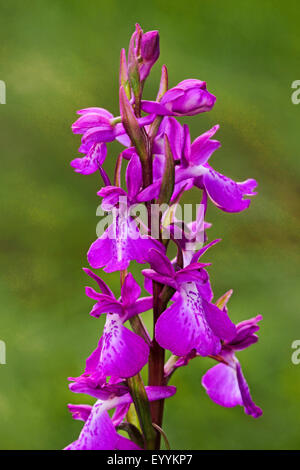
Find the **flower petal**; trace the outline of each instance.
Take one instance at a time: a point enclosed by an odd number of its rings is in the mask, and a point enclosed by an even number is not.
[[[215,305],[206,301],[207,300],[203,299],[203,307],[207,321],[210,327],[216,336],[223,340],[228,340],[228,341],[232,340],[235,336],[236,332],[236,326],[231,321],[226,311],[221,310]]]
[[[131,273],[128,273],[125,278],[124,282],[121,289],[121,296],[123,305],[127,305],[134,304],[137,300],[139,297],[141,293],[141,289],[139,285],[136,281]]]
[[[211,138],[216,132],[219,128],[219,125],[216,125],[208,131],[197,138],[193,142],[191,146],[191,151],[190,162],[194,165],[201,165],[207,162],[213,152],[221,146],[219,142],[214,140],[210,140]]]
[[[97,275],[89,269],[87,268],[83,268],[83,271],[92,278],[96,281],[100,289],[103,293],[112,297],[114,297],[114,295],[113,293],[106,283]]]
[[[245,411],[246,414],[250,415],[255,418],[259,418],[262,414],[262,410],[253,402],[250,392],[249,387],[243,375],[240,364],[237,362],[236,366],[237,374],[237,378],[240,391],[242,398]]]
[[[210,198],[216,206],[226,212],[239,212],[244,210],[249,207],[251,200],[248,198],[244,199],[244,196],[252,196],[256,194],[253,190],[257,186],[257,182],[253,179],[249,179],[243,182],[238,183],[214,170],[206,163],[206,167],[209,171],[203,177],[203,184]]]
[[[194,283],[187,283],[180,291],[180,296],[159,318],[156,324],[155,332],[157,341],[163,347],[170,350],[174,355],[183,356],[191,352],[192,349],[196,349],[201,356],[214,355],[219,353],[221,349],[220,339],[216,336],[210,327],[206,319],[202,304],[202,300]]]
[[[202,384],[212,401],[224,407],[233,407],[237,405],[243,405],[243,403],[239,387],[235,368],[224,364],[220,363],[207,371],[202,379]]]
[[[139,336],[123,326],[120,318],[117,314],[107,315],[107,318],[102,338],[101,350],[99,356],[99,361],[96,367],[96,371],[100,376],[105,377],[111,376],[124,378],[131,377],[137,374],[147,362],[149,353],[149,348],[145,341]]]
[[[140,189],[142,185],[142,168],[139,156],[137,154],[133,154],[128,164],[126,172],[126,182],[128,193],[129,198],[132,199],[136,196]]]
[[[114,450],[117,448],[118,436],[107,411],[103,410],[100,403],[97,402],[93,407],[89,417],[84,426],[77,440],[66,448],[66,450]]]
[[[76,405],[68,404],[68,408],[72,415],[73,419],[77,420],[81,420],[85,422],[88,418],[91,412],[92,408],[92,406],[88,405]]]

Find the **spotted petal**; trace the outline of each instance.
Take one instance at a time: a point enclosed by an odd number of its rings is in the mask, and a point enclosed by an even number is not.
[[[78,440],[68,446],[65,450],[140,450],[140,448],[130,440],[118,435],[111,420],[107,411],[103,410],[101,403],[96,402],[79,436]]]
[[[249,179],[243,182],[236,182],[229,178],[219,173],[206,164],[208,171],[203,177],[203,184],[210,198],[216,206],[226,212],[239,212],[244,210],[249,207],[251,201],[250,198],[244,196],[252,196],[256,194],[254,190],[258,183],[253,179]]]
[[[180,296],[159,318],[156,325],[156,339],[161,346],[170,350],[174,355],[183,356],[189,353],[194,349],[202,356],[214,355],[219,353],[221,349],[220,339],[216,336],[207,321],[203,307],[203,302],[194,283],[187,283],[180,291]]]
[[[142,338],[122,325],[122,321],[119,315],[110,313],[107,317],[103,333],[98,346],[87,361],[86,373],[89,373],[100,378],[111,376],[125,378],[131,377],[137,374],[147,362],[149,353],[149,347]]]

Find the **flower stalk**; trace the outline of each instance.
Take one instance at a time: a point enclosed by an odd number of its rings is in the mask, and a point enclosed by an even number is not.
[[[95,302],[89,314],[95,319],[105,315],[105,325],[96,347],[87,359],[84,371],[77,377],[71,379],[70,390],[74,393],[86,394],[96,399],[94,405],[68,405],[73,418],[85,422],[77,440],[67,446],[67,450],[160,450],[162,436],[166,447],[170,448],[163,421],[165,400],[176,394],[176,387],[168,384],[176,371],[197,357],[213,359],[217,364],[206,372],[202,379],[202,384],[211,400],[226,407],[242,406],[246,414],[256,418],[263,412],[254,402],[236,353],[256,343],[261,315],[235,324],[231,321],[227,305],[233,290],[228,291],[218,300],[214,300],[209,273],[210,263],[204,262],[202,258],[210,248],[219,243],[220,239],[209,241],[207,232],[211,225],[205,221],[209,200],[219,209],[227,213],[241,212],[249,207],[257,182],[252,179],[236,182],[213,169],[209,163],[210,157],[221,145],[214,137],[219,127],[215,126],[192,141],[188,124],[182,125],[176,118],[205,113],[213,109],[216,98],[208,89],[205,80],[186,79],[169,89],[167,67],[163,65],[158,93],[154,102],[143,98],[144,84],[159,56],[160,49],[158,31],[144,32],[137,24],[129,44],[128,56],[122,48],[120,59],[119,84],[120,115],[116,116],[100,106],[78,110],[79,117],[72,126],[73,133],[82,135],[79,151],[84,156],[72,160],[71,165],[77,173],[87,175],[99,171],[104,184],[97,193],[101,200],[101,209],[108,216],[102,230],[88,250],[87,260],[92,270],[102,270],[112,276],[119,272],[120,290],[117,295],[96,272],[84,267],[85,273],[97,284],[97,290],[86,286],[86,295]],[[181,197],[193,188],[199,191],[200,209],[195,220],[188,221],[176,210],[182,208]],[[114,173],[110,175],[103,168],[107,155],[107,144],[115,140],[123,146],[115,161]],[[153,311],[153,334],[151,339],[141,315]],[[144,268],[139,271],[144,280],[140,286],[129,269],[133,261]],[[165,364],[166,350],[173,354]],[[128,439],[119,434],[119,430],[126,431]],[[142,285],[148,295],[141,297]],[[171,253],[174,248],[178,251],[174,259]],[[115,410],[111,416],[108,410]]]

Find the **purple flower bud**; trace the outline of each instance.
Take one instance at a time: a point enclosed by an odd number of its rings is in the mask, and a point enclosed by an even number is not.
[[[149,74],[152,67],[157,60],[160,54],[159,39],[159,34],[157,30],[144,33],[143,32],[139,24],[136,24],[136,29],[131,38],[129,46],[128,59],[128,63],[129,75],[132,87],[140,87],[140,82],[145,80]]]
[[[160,103],[151,101],[142,101],[142,107],[143,111],[159,115],[175,116],[190,115],[190,116],[211,110],[215,103],[216,99],[214,95],[207,91],[206,82],[194,79],[189,79],[181,82],[175,87],[167,91],[161,99]]]
[[[141,46],[141,52],[142,64],[140,68],[140,79],[145,80],[149,74],[152,67],[159,57],[160,52],[159,39],[159,35],[158,31],[150,31],[142,35]]]

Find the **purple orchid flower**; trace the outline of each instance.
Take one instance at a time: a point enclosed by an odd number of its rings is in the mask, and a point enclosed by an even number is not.
[[[109,410],[115,408],[115,412],[112,418],[113,426],[118,426],[123,420],[132,402],[129,389],[125,382],[120,381],[114,384],[106,383],[96,384],[87,377],[79,377],[69,386],[70,390],[75,393],[86,394],[97,399],[98,401],[102,403],[102,409]],[[164,398],[168,398],[172,396],[176,393],[176,387],[172,386],[146,386],[145,388],[149,401],[155,401]],[[79,419],[84,420],[83,418],[88,416],[90,409],[72,410],[77,413],[74,419]]]
[[[75,393],[87,394],[99,400],[104,401],[111,400],[112,398],[119,397],[129,392],[129,390],[124,379],[116,378],[105,379],[94,380],[94,378],[88,375],[84,374],[78,377],[71,377],[68,379],[72,382],[69,386],[70,390]]]
[[[183,266],[185,267],[191,263],[195,253],[199,253],[199,245],[202,246],[202,254],[210,247],[222,240],[220,239],[215,240],[205,247],[203,245],[207,240],[206,230],[210,228],[212,224],[205,222],[204,218],[206,213],[207,201],[206,193],[203,193],[202,201],[198,208],[197,215],[195,220],[186,224],[176,218],[176,209],[173,210],[174,215],[171,224],[164,229],[170,232],[181,250],[183,258]],[[167,225],[164,221],[165,226]]]
[[[155,334],[157,342],[164,348],[169,350],[174,354],[180,356],[186,355],[194,349],[202,356],[215,355],[221,351],[221,339],[231,340],[235,334],[235,326],[230,320],[227,314],[208,301],[206,297],[208,291],[205,285],[208,280],[207,272],[202,269],[209,264],[195,263],[196,255],[190,265],[176,272],[168,258],[163,254],[151,249],[151,259],[150,264],[152,269],[147,269],[142,271],[145,276],[151,279],[174,288],[180,294],[171,306],[163,312],[156,323]]]
[[[214,95],[207,91],[206,82],[194,79],[189,79],[181,82],[175,87],[170,89],[165,93],[160,102],[150,101],[142,101],[142,110],[148,113],[165,116],[190,116],[211,110],[215,104],[216,98]]]
[[[218,124],[194,140],[192,144],[190,142],[189,129],[184,125],[185,133],[185,137],[180,167],[176,168],[176,186],[173,197],[174,199],[187,180],[188,184],[185,189],[189,189],[194,185],[204,190],[215,205],[225,212],[239,212],[248,208],[251,202],[249,196],[257,195],[254,190],[258,183],[253,179],[248,179],[242,182],[236,182],[214,170],[207,162],[214,151],[221,147],[219,142],[211,139],[219,128]]]
[[[126,146],[130,146],[130,140],[126,133],[120,117],[115,117],[108,111],[102,108],[91,107],[93,108],[89,108],[83,109],[77,112],[81,116],[72,124],[72,130],[74,134],[83,134],[82,140],[82,144],[85,145],[104,142],[110,142],[117,140],[122,144]],[[155,115],[150,115],[138,119],[139,125],[142,127],[151,124],[155,118]]]
[[[90,314],[97,318],[103,313],[115,313],[119,315],[124,322],[133,316],[149,310],[153,307],[153,297],[147,297],[139,298],[142,290],[130,272],[126,276],[124,282],[121,288],[121,296],[118,301],[108,287],[101,278],[85,267],[84,271],[97,282],[102,292],[100,294],[90,287],[86,287],[86,295],[91,298],[97,301]]]
[[[222,210],[226,212],[240,212],[250,207],[251,199],[248,198],[257,194],[254,190],[256,188],[257,184],[256,180],[252,179],[248,179],[242,182],[236,182],[229,178],[219,173],[207,164],[202,165],[208,170],[201,178],[196,179],[195,184],[197,186],[204,189],[213,203]]]
[[[142,264],[149,261],[149,250],[155,248],[163,251],[163,247],[159,241],[154,239],[147,235],[142,235],[139,230],[135,221],[130,216],[124,217],[118,215],[114,223],[110,225],[103,235],[92,244],[88,252],[87,257],[89,263],[92,268],[104,268],[104,272],[112,272],[127,269],[131,261],[134,260]]]
[[[97,402],[92,408],[78,439],[63,449],[66,450],[143,450],[129,439],[126,438],[118,434],[107,411],[102,408],[100,403]],[[75,414],[77,419],[78,413],[82,416],[82,405],[78,405],[78,407],[74,406],[70,410]]]
[[[86,294],[91,298],[97,301],[92,310],[91,315],[97,318],[103,313],[107,313],[103,334],[100,339],[97,347],[86,361],[86,365],[84,376],[89,375],[92,381],[102,381],[109,376],[115,378],[121,377],[124,378],[131,377],[137,374],[147,362],[149,353],[149,345],[139,336],[122,325],[130,318],[148,310],[153,307],[153,301],[152,297],[139,298],[141,290],[131,273],[127,274],[121,290],[121,296],[120,301],[116,299],[106,284],[94,273],[87,269],[84,271],[97,282],[102,292],[101,294],[89,287],[86,288]]]
[[[262,315],[257,316],[242,322],[237,325],[236,330],[236,334],[231,341],[224,341],[221,351],[216,358],[220,363],[208,370],[202,379],[202,384],[211,399],[216,403],[225,407],[233,407],[239,405],[243,406],[246,414],[250,415],[257,419],[263,412],[253,401],[250,394],[249,387],[245,379],[239,362],[235,356],[235,351],[239,351],[244,349],[257,342],[258,338],[255,332],[259,331],[258,321],[262,320]]]
[[[140,231],[137,224],[130,212],[131,207],[140,202],[150,200],[159,186],[157,183],[146,188],[146,190],[142,190],[142,173],[140,161],[137,155],[133,155],[128,165],[126,173],[126,178],[128,193],[123,189],[115,186],[107,186],[101,189],[97,194],[103,197],[102,206],[104,210],[111,211],[118,206],[114,213],[116,214],[114,221],[105,231],[102,236],[95,241],[91,246],[87,256],[90,265],[94,268],[100,268],[105,266],[104,271],[109,272],[126,269],[132,259],[140,263],[144,263],[148,261],[148,253],[151,248],[155,248],[159,250],[164,250],[163,244],[146,234],[143,235]]]
[[[200,356],[213,358],[219,364],[207,371],[202,380],[203,385],[212,400],[223,406],[243,406],[246,413],[254,417],[260,416],[262,411],[253,401],[235,353],[255,343],[257,339],[259,316],[236,325],[230,320],[226,305],[232,290],[213,303],[214,296],[206,263],[200,259],[219,239],[207,243],[206,230],[212,225],[205,222],[208,197],[221,211],[238,212],[248,208],[257,183],[254,179],[236,182],[213,169],[209,163],[210,156],[220,147],[220,142],[213,138],[220,126],[215,126],[192,141],[188,125],[179,123],[175,117],[191,116],[211,110],[217,98],[208,91],[204,81],[189,79],[168,90],[168,69],[163,65],[156,101],[143,100],[144,83],[160,53],[158,31],[143,32],[138,23],[130,41],[128,53],[121,51],[119,77],[120,92],[119,96],[120,116],[116,117],[104,108],[88,108],[78,111],[79,117],[72,126],[73,133],[82,135],[79,151],[83,156],[70,162],[76,173],[88,175],[99,170],[104,185],[97,194],[102,198],[101,207],[108,215],[97,226],[98,239],[92,243],[87,255],[89,265],[96,269],[101,268],[108,273],[120,271],[120,298],[116,297],[107,284],[96,274],[88,269],[83,270],[98,283],[98,291],[86,286],[86,295],[96,301],[90,313],[96,319],[105,314],[105,325],[97,347],[87,359],[84,374],[71,379],[70,390],[75,393],[82,393],[98,399],[94,405],[68,405],[74,419],[84,421],[84,426],[77,440],[65,449],[122,450],[160,449],[161,434],[167,440],[162,425],[164,400],[175,393],[175,388],[166,386],[175,370],[188,364],[191,359]],[[201,189],[202,197],[196,219],[189,223],[178,215],[182,195],[194,187]],[[103,167],[107,153],[106,144],[116,140],[124,146],[117,159],[112,180]],[[141,288],[127,269],[131,262],[150,263],[150,268],[143,270],[145,289],[151,296],[141,297]],[[141,314],[153,308],[153,336],[151,339],[143,324]],[[140,371],[149,362],[149,386],[144,386]],[[132,406],[139,421],[140,433],[135,430],[133,415],[127,411]],[[166,254],[175,245],[177,249],[176,257],[170,261]],[[170,350],[173,354],[164,365],[164,349]],[[119,429],[128,429],[129,440],[118,434]],[[122,183],[126,163],[125,188]],[[101,224],[104,230],[99,235]],[[130,320],[130,328],[125,324]]]
[[[132,398],[129,392],[126,393],[120,396],[113,396],[106,400],[97,400],[93,407],[88,407],[85,405],[69,405],[69,409],[75,419],[79,419],[85,421],[84,426],[77,440],[65,448],[65,450],[143,450],[128,439],[121,436],[117,433],[116,428],[123,420],[132,402]],[[154,401],[171,397],[176,393],[176,387],[170,386],[152,387],[145,387],[149,401]],[[108,410],[115,408],[117,409],[112,419],[109,417]],[[79,393],[89,393],[86,388],[75,390]],[[93,395],[93,388],[91,392]]]
[[[126,171],[126,179],[127,193],[124,189],[117,186],[108,186],[101,188],[101,190],[97,192],[97,195],[103,198],[101,206],[103,210],[110,211],[115,207],[126,202],[127,209],[142,202],[146,202],[151,200],[158,194],[160,186],[160,182],[158,181],[150,185],[145,189],[142,189],[143,183],[141,163],[137,153],[132,153]]]
[[[102,143],[90,143],[86,145],[80,145],[79,152],[86,154],[85,157],[73,159],[70,164],[74,168],[75,172],[80,173],[85,175],[94,173],[101,168],[105,160],[107,153],[107,149],[106,144]]]

